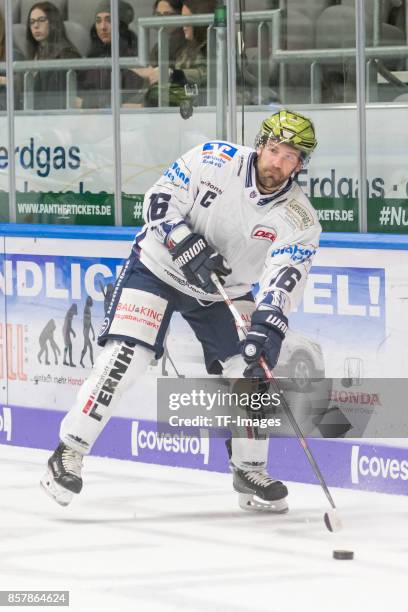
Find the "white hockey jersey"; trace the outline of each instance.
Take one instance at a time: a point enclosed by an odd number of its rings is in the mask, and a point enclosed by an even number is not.
[[[279,305],[286,314],[301,300],[308,272],[318,245],[321,228],[315,211],[297,183],[290,179],[278,192],[265,196],[258,191],[255,178],[256,153],[253,149],[225,142],[212,141],[196,147],[185,154],[170,166],[145,195],[143,212],[146,223],[136,238],[134,248],[140,249],[140,259],[144,265],[165,282],[185,293],[201,300],[215,301],[223,299],[216,294],[209,294],[187,282],[182,272],[173,261],[165,242],[175,227],[186,224],[191,231],[203,235],[211,246],[224,257],[232,272],[225,279],[225,289],[232,299],[250,292],[252,285],[259,282],[260,290],[257,296],[257,303],[264,302]]]

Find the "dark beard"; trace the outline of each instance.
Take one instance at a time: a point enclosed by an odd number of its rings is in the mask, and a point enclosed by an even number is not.
[[[264,194],[268,194],[273,193],[279,190],[280,187],[284,184],[287,179],[282,178],[284,179],[278,183],[273,186],[269,186],[264,184],[260,178],[259,175],[257,164],[255,164],[255,171],[257,187],[260,193]]]

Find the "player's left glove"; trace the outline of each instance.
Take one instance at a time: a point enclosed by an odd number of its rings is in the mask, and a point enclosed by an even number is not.
[[[265,373],[263,369],[259,364],[260,357],[264,357],[269,368],[273,369],[278,361],[282,343],[285,337],[288,326],[288,320],[279,307],[273,307],[265,310],[255,310],[251,319],[251,326],[242,349],[243,356],[245,361],[248,365],[244,372],[244,376],[265,379]]]

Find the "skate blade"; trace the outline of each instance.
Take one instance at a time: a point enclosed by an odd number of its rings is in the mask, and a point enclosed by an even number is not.
[[[60,505],[65,507],[69,505],[72,500],[74,493],[63,487],[54,481],[51,471],[47,471],[40,481],[41,486],[47,495],[53,499]]]
[[[283,514],[288,512],[289,508],[285,498],[279,500],[269,501],[264,500],[252,494],[239,493],[239,504],[240,508],[246,511],[259,512],[266,512],[279,514]]]

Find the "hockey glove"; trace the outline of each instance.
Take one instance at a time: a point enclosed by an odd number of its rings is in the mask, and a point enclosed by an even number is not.
[[[288,322],[287,318],[277,306],[266,310],[257,310],[252,314],[251,325],[242,349],[244,360],[248,365],[244,372],[245,377],[265,379],[265,373],[259,362],[260,357],[264,357],[269,368],[273,369],[278,361],[282,343],[288,327]]]
[[[219,277],[227,275],[231,272],[222,256],[215,251],[200,234],[191,233],[180,242],[169,249],[173,259],[183,273],[189,283],[199,287],[208,293],[216,293],[217,289],[211,279],[211,275],[214,271]]]

